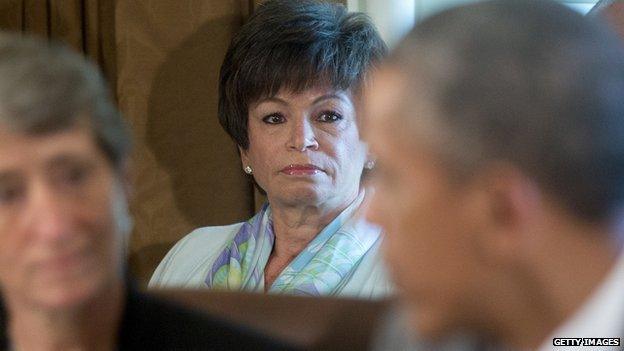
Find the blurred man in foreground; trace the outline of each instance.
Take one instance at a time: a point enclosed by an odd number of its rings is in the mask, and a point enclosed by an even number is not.
[[[615,35],[598,24],[551,0],[493,0],[456,8],[424,20],[409,34],[377,77],[366,99],[365,133],[378,160],[375,197],[368,215],[387,230],[386,256],[408,307],[413,327],[424,338],[439,339],[456,332],[469,332],[492,344],[518,349],[559,350],[557,338],[620,338],[624,333],[624,260],[621,249],[624,190],[624,54]]]
[[[589,17],[598,17],[599,20],[604,20],[619,34],[620,38],[624,39],[624,1],[620,0],[599,0],[595,5],[588,14]]]
[[[125,172],[129,148],[129,136],[97,70],[78,55],[61,46],[7,34],[0,34],[0,282],[4,311],[0,313],[0,349],[27,350],[73,350],[268,349],[281,348],[258,336],[205,316],[182,310],[138,293],[126,285],[123,246],[130,227],[125,196],[126,191]]]

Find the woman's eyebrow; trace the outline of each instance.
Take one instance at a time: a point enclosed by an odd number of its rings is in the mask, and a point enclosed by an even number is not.
[[[343,94],[333,93],[329,93],[331,94],[326,94],[316,98],[313,102],[313,104],[317,104],[323,101],[331,99],[337,99],[342,101],[347,102],[347,100],[344,96]]]
[[[21,178],[18,172],[17,171],[7,170],[0,170],[0,184],[7,183],[18,180]]]
[[[268,97],[260,99],[255,105],[259,105],[263,103],[270,102],[274,102],[283,105],[288,105],[288,103],[284,100],[280,98],[275,96],[270,96],[272,97]]]
[[[349,102],[347,98],[343,94],[337,93],[329,93],[320,96],[314,99],[311,105],[315,105],[326,100],[336,99],[345,102]],[[286,106],[290,104],[287,101],[276,96],[269,97],[263,98],[256,102],[255,107],[263,103],[272,102],[280,104]]]

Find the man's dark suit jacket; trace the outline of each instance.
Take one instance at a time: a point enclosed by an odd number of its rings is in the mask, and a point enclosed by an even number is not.
[[[294,348],[274,340],[246,328],[232,324],[218,318],[180,307],[171,303],[139,292],[131,287],[127,294],[126,304],[121,324],[119,330],[117,350],[294,350]],[[7,317],[3,307],[0,311],[0,350],[8,350],[10,344],[7,332]]]

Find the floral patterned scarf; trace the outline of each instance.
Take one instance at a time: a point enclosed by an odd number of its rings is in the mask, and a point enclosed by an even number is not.
[[[268,291],[274,293],[318,296],[335,294],[339,292],[345,281],[357,267],[363,256],[380,238],[380,230],[376,227],[368,225],[358,217],[356,213],[364,198],[363,192],[356,200],[321,231],[299,255],[282,271]],[[227,244],[212,266],[205,280],[205,284],[209,287],[218,289],[252,291],[264,291],[264,269],[268,261],[275,239],[270,207],[266,203],[259,212],[242,226],[231,242]]]

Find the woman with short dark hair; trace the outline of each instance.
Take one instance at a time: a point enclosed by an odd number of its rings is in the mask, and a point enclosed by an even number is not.
[[[360,181],[364,170],[373,168],[374,163],[359,135],[356,106],[369,71],[385,56],[387,48],[368,17],[360,13],[350,13],[341,5],[315,1],[270,0],[261,5],[232,41],[221,68],[219,107],[219,119],[224,128],[238,145],[244,170],[267,196],[268,202],[250,221],[227,226],[199,228],[178,242],[160,264],[150,282],[150,286],[181,286],[313,295],[335,295],[371,298],[387,295],[392,289],[378,254],[381,238],[379,229],[368,224],[361,216],[360,209],[366,196]]]

